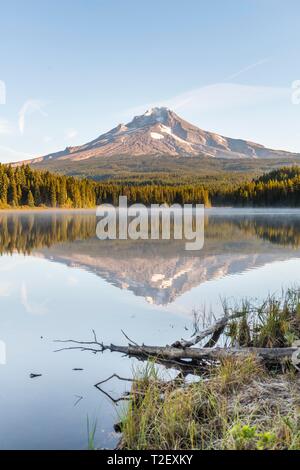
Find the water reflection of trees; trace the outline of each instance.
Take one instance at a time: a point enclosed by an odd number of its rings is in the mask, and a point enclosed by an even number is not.
[[[285,217],[280,219],[274,218],[266,218],[268,219],[259,218],[246,220],[246,219],[239,221],[239,226],[243,233],[252,234],[265,241],[271,242],[273,244],[287,246],[294,248],[299,248],[300,244],[300,218]]]
[[[95,238],[96,226],[96,218],[94,214],[84,213],[59,213],[51,214],[39,213],[23,214],[17,213],[9,214],[1,213],[0,218],[0,254],[17,252],[25,254],[29,254],[35,249],[45,248],[64,243]],[[286,216],[277,217],[253,216],[239,217],[205,217],[205,234],[206,246],[218,245],[218,252],[221,246],[238,244],[242,241],[253,240],[263,240],[272,244],[298,248],[300,244],[300,217]],[[151,250],[157,250],[158,246],[163,250],[165,255],[170,251],[178,250],[178,252],[184,252],[184,241],[161,241],[137,242],[129,241],[108,241],[101,245],[107,254],[111,250],[124,252],[128,251],[133,243],[136,250],[140,244],[152,246]]]
[[[245,239],[249,239],[255,237],[260,240],[266,241],[276,245],[280,245],[295,248],[300,247],[300,217],[290,216],[271,216],[258,215],[254,216],[236,216],[231,218],[225,217],[210,217],[205,220],[205,234],[207,239],[223,241],[237,241],[241,236]]]
[[[10,215],[5,214],[0,216],[0,253],[12,253],[16,251],[25,254],[29,254],[35,249],[46,247],[50,247],[56,244],[78,240],[85,240],[95,236],[95,228],[96,220],[94,215],[68,214],[56,214],[46,215],[36,214],[22,215],[16,214]]]

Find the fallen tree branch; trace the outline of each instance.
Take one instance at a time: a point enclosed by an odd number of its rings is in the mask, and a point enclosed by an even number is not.
[[[222,358],[237,356],[243,356],[254,355],[266,361],[282,361],[280,360],[291,358],[294,353],[297,352],[297,348],[290,347],[288,348],[219,348],[189,348],[182,350],[172,347],[146,346],[137,347],[133,345],[122,346],[111,345],[104,347],[112,352],[119,352],[131,356],[157,357],[162,359],[171,360],[175,359],[184,360],[218,360]]]
[[[187,348],[183,349],[170,346],[163,347],[159,346],[148,346],[144,345],[138,346],[131,344],[127,346],[113,345],[115,344],[105,345],[103,343],[87,342],[82,342],[70,340],[68,342],[77,344],[75,346],[65,347],[57,351],[79,349],[83,351],[89,351],[93,353],[101,353],[107,350],[113,352],[121,353],[127,356],[136,357],[141,359],[156,358],[159,360],[173,361],[175,366],[180,364],[182,367],[185,363],[189,367],[192,360],[196,364],[200,361],[216,361],[224,358],[237,356],[242,357],[253,355],[264,361],[274,363],[279,363],[291,358],[296,353],[300,352],[297,347],[277,348],[222,348],[218,347],[212,348]],[[92,344],[97,347],[92,347]]]

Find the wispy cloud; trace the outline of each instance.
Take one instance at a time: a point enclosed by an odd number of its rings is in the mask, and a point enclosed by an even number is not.
[[[40,113],[43,116],[47,116],[47,114],[44,110],[43,107],[44,107],[46,103],[40,100],[34,99],[29,99],[24,103],[19,112],[19,121],[18,119],[19,129],[22,135],[23,133],[24,135],[26,117],[36,112]]]
[[[186,107],[200,111],[209,111],[237,107],[248,107],[263,103],[272,102],[285,98],[289,99],[291,93],[289,88],[277,87],[253,86],[243,85],[228,83],[221,83],[203,87],[199,89],[188,92],[173,98],[169,102],[169,106],[179,109]]]
[[[0,161],[4,163],[9,162],[24,160],[30,159],[34,157],[33,156],[29,154],[19,151],[9,147],[3,146],[0,145]]]
[[[70,140],[75,138],[78,134],[77,130],[70,128],[72,129],[67,129],[65,133],[65,139]]]
[[[226,78],[225,77],[225,81],[229,81],[232,80],[245,73],[268,62],[270,62],[271,58],[269,57],[267,57],[256,62],[248,65],[236,72]]]
[[[25,309],[27,313],[29,313],[35,315],[42,315],[47,314],[48,310],[46,306],[46,301],[39,303],[33,302],[29,300],[27,288],[27,287],[24,281],[21,286],[21,303]]]
[[[265,57],[240,69],[224,79],[220,82],[204,86],[184,92],[173,97],[156,103],[149,103],[145,105],[134,108],[123,113],[123,117],[129,111],[133,114],[143,113],[147,109],[156,106],[165,106],[171,109],[176,110],[187,111],[196,110],[200,112],[222,109],[234,106],[248,106],[276,100],[285,97],[290,97],[290,89],[281,87],[255,86],[237,84],[230,82],[241,75],[270,61],[272,57]]]
[[[133,108],[128,109],[121,114],[125,117],[143,113],[147,109],[154,106],[165,106],[175,111],[179,111],[185,113],[195,112],[200,117],[205,112],[223,110],[227,108],[231,109],[235,107],[247,107],[270,102],[275,102],[284,99],[290,101],[290,96],[291,92],[290,88],[280,87],[254,86],[229,83],[215,83],[217,84],[208,85],[179,94],[169,99],[154,103],[149,103]]]

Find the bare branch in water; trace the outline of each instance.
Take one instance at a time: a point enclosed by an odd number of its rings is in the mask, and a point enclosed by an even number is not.
[[[114,373],[106,379],[97,383],[95,386],[98,385],[98,386],[103,384],[106,383],[114,378],[116,378],[121,381],[132,382],[133,382],[133,379],[129,378],[125,378],[118,375],[119,374]]]
[[[134,346],[139,346],[138,343],[137,343],[128,337],[126,333],[122,330],[121,331],[122,333],[129,342],[130,343],[136,345]]]
[[[135,381],[133,379],[129,378],[120,377],[119,375],[114,373],[106,379],[103,380],[94,385],[98,390],[109,398],[112,402],[116,404],[120,402],[121,401],[125,401],[130,400],[130,393],[126,392],[126,394],[116,399],[111,396],[113,395],[111,395],[99,386],[105,383],[106,383],[111,380],[111,379],[116,378],[121,381],[131,382]]]

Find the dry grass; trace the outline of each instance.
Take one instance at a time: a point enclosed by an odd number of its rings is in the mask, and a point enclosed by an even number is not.
[[[155,366],[148,366],[147,372],[136,378],[132,390],[132,399],[123,419],[122,428],[123,432],[122,449],[173,449],[177,450],[198,449],[204,450],[215,449],[241,450],[246,449],[300,449],[300,382],[294,374],[289,373],[273,376],[267,371],[253,358],[243,359],[227,359],[212,370],[210,378],[194,383],[187,384],[164,380],[158,376]]]

